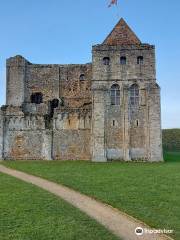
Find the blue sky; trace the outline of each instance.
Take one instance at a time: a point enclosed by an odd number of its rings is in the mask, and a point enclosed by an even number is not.
[[[157,80],[161,87],[162,111],[162,124],[163,128],[171,128],[180,127],[180,26],[180,0],[119,0],[118,10],[116,7],[107,8],[109,0],[32,0],[28,1],[24,0],[0,0],[0,81],[1,85],[0,92],[0,104],[5,104],[5,59],[18,54],[22,55],[30,61],[34,63],[85,63],[91,61],[91,45],[101,43],[117,22],[122,16],[130,26],[136,33],[143,43],[156,44],[157,72]]]

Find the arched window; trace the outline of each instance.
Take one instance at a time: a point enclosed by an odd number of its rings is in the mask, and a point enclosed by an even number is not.
[[[126,57],[124,56],[123,55],[120,59],[120,64],[122,65],[126,65]]]
[[[79,78],[80,81],[84,81],[85,79],[85,74],[81,74]]]
[[[138,106],[139,104],[139,88],[137,84],[133,84],[130,88],[130,94],[129,92],[130,96],[130,106]]]
[[[118,84],[114,84],[113,86],[112,84],[111,91],[111,105],[120,105],[120,88]]]
[[[108,57],[104,57],[103,60],[103,64],[105,65],[109,65],[110,63],[110,58]]]
[[[137,59],[137,64],[142,65],[143,63],[143,56],[138,56]]]
[[[33,93],[31,96],[31,103],[33,103],[38,104],[43,103],[43,94],[39,92],[37,93]]]

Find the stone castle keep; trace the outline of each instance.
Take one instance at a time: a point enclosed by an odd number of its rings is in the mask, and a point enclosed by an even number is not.
[[[162,161],[160,97],[160,89],[156,81],[155,58],[155,46],[142,43],[122,18],[102,44],[95,45],[92,49],[92,63],[63,65],[59,64],[32,64],[20,55],[7,59],[7,81],[6,104],[0,108],[0,159],[45,160],[88,160],[97,161],[120,160],[129,161],[133,160],[156,161]]]

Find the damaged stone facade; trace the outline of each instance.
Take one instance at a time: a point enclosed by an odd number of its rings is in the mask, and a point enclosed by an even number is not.
[[[102,162],[110,160],[118,160],[131,161],[135,160],[152,161],[162,161],[161,123],[160,100],[160,88],[156,82],[155,61],[155,47],[151,45],[142,43],[128,26],[122,18],[102,44],[93,46],[92,53],[92,63],[84,64],[72,64],[66,65],[56,64],[44,65],[30,63],[20,55],[7,59],[7,82],[6,105],[1,107],[0,116],[0,159],[29,160],[89,160]]]

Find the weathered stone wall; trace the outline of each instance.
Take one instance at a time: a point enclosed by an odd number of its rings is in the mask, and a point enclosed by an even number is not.
[[[4,159],[35,160],[49,160],[53,159],[64,160],[74,160],[78,159],[83,160],[91,160],[91,107],[81,109],[69,109],[63,108],[57,109],[48,125],[43,115],[23,113],[21,107],[7,106],[4,110],[5,117],[4,128],[4,138],[3,135],[3,125],[1,121],[0,135],[0,153],[3,154]],[[3,121],[3,116],[2,114],[0,120]]]
[[[0,160],[4,159],[3,158],[3,154],[4,148],[3,150],[4,142],[3,144],[4,140],[4,115],[2,110],[0,110]]]
[[[90,144],[91,137],[90,133],[90,129],[78,130],[70,130],[64,129],[66,130],[54,131],[53,141],[54,139],[53,150],[53,159],[60,160],[91,160],[91,155],[90,148],[91,142]]]
[[[91,109],[85,109],[72,109],[68,111],[67,109],[61,109],[61,111],[57,110],[53,122],[53,159],[72,160],[91,160]]]
[[[7,103],[5,111],[4,139],[3,136],[3,125],[1,125],[0,134],[0,153],[2,152],[3,144],[2,140],[4,140],[4,159],[60,159],[64,160],[69,159],[80,159],[87,160],[91,159],[91,90],[92,68],[92,64],[80,64],[60,65],[56,64],[50,65],[32,64],[20,56],[16,56],[7,60]],[[31,95],[39,92],[43,94],[43,103],[37,104],[31,102]],[[52,111],[50,103],[54,99],[60,100],[59,106]]]
[[[31,159],[90,160],[96,161],[119,160],[129,161],[130,160],[136,160],[157,161],[162,160],[161,127],[160,98],[160,90],[156,82],[155,55],[155,46],[142,43],[122,18],[102,44],[93,46],[92,57],[92,63],[84,64],[71,64],[67,65],[55,64],[33,64],[29,62],[21,56],[16,56],[7,60],[7,96],[6,105],[0,115],[0,158],[11,159]],[[114,106],[111,103],[110,90],[113,84],[118,84],[120,91],[120,105]],[[136,107],[130,106],[130,88],[134,84],[138,85],[139,92],[139,101]],[[37,101],[32,100],[37,92],[42,94],[42,99]],[[138,63],[138,57],[143,57],[143,62]],[[109,64],[104,64],[103,59],[109,59]],[[125,58],[125,65],[119,60]]]
[[[61,93],[60,95],[64,100],[67,106],[73,108],[79,108],[83,106],[84,105],[91,103],[91,89],[92,69],[92,65],[90,64],[86,64],[84,65],[66,65],[61,67],[60,70],[60,75],[61,77],[60,81],[61,85]],[[80,80],[80,75],[84,75],[84,80]]]
[[[146,44],[132,45],[111,46],[102,44],[104,45],[97,45],[93,47],[93,70],[92,87],[94,99],[100,99],[99,95],[104,96],[103,103],[100,105],[98,101],[93,101],[93,116],[99,115],[98,117],[94,117],[92,122],[96,121],[96,126],[92,125],[93,138],[102,139],[101,143],[101,147],[96,143],[93,147],[93,151],[97,152],[95,160],[102,159],[102,150],[104,145],[104,161],[113,159],[122,160],[145,160],[162,159],[161,145],[160,106],[158,91],[153,92],[149,86],[151,85],[155,86],[156,79],[155,60],[155,55],[154,46]],[[133,109],[130,108],[129,89],[133,84],[137,84],[139,88],[139,106]],[[113,84],[118,84],[120,88],[120,106],[114,106],[110,105],[110,89]],[[126,57],[126,64],[124,65],[120,64],[120,57],[122,56]],[[103,65],[103,57],[109,57],[109,65]],[[143,64],[137,64],[137,60],[138,56],[143,56]],[[99,93],[93,89],[100,89]],[[101,122],[105,119],[105,125]],[[98,152],[98,148],[101,150]]]
[[[155,60],[155,47],[151,45],[145,44],[140,45],[123,45],[117,46],[101,45],[97,45],[93,47],[93,81],[101,81],[101,82],[105,81],[105,83],[108,81],[117,80],[125,82],[125,81],[134,80],[141,81],[139,80],[146,81],[156,81]],[[103,57],[110,57],[110,65],[103,65]],[[143,56],[144,62],[142,65],[137,63],[137,56]],[[120,57],[126,57],[126,64],[121,66],[120,62]]]
[[[4,157],[5,159],[28,160],[28,159],[33,160],[49,160],[51,159],[51,155],[47,149],[51,147],[50,134],[50,133],[43,130],[39,130],[33,131],[34,130],[28,131],[22,131],[14,130],[12,131],[7,131],[5,139]]]
[[[99,86],[94,84],[92,87],[93,94],[92,97],[93,106],[92,117],[92,160],[95,161],[106,161],[106,153],[105,134],[105,122],[106,102],[106,93],[107,95],[106,89],[102,86],[101,85]]]
[[[149,159],[152,161],[161,161],[163,160],[162,145],[162,140],[161,121],[161,117],[160,98],[160,87],[156,84],[150,84],[148,89],[149,93],[148,111],[149,121],[149,135],[148,133],[149,139]]]
[[[24,92],[25,87],[25,83],[26,67],[28,63],[23,57],[18,55],[19,56],[13,57],[8,59],[6,65],[7,66],[6,75],[7,80],[6,81],[7,85],[6,90],[6,103],[7,105],[20,106],[24,102],[25,94],[25,90]]]
[[[4,158],[7,159],[51,159],[51,131],[45,129],[45,122],[43,116],[33,115],[26,115],[21,111],[21,107],[13,107],[11,106],[6,108],[5,112],[4,129]]]
[[[7,59],[7,105],[20,106],[24,103],[31,103],[31,93],[41,92],[43,95],[43,102],[46,103],[51,100],[55,99],[64,98],[64,99],[69,107],[78,107],[82,106],[87,103],[91,102],[91,93],[92,65],[90,64],[71,64],[67,65],[49,64],[33,64],[29,62],[20,55]],[[83,80],[81,77],[83,74]]]
[[[43,102],[47,102],[47,101],[55,98],[59,98],[59,66],[53,65],[45,65],[31,64],[27,66],[26,77],[26,95],[25,102],[31,102],[30,98],[32,93],[41,92],[43,95]]]
[[[72,107],[80,107],[87,103],[91,102],[90,86],[91,86],[92,71],[91,64],[73,65],[46,65],[32,64],[28,65],[26,73],[26,97],[25,101],[30,103],[30,97],[32,93],[41,92],[43,95],[43,102],[47,102],[56,98],[56,99],[63,98],[67,106]],[[84,80],[81,80],[79,76],[84,75]]]

